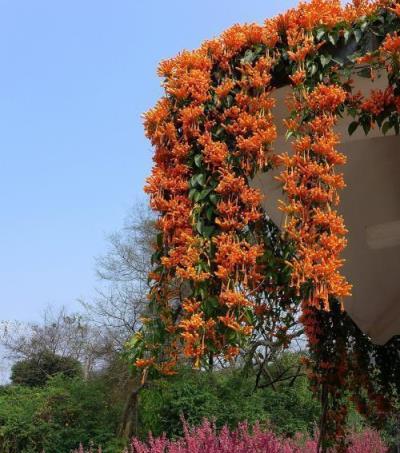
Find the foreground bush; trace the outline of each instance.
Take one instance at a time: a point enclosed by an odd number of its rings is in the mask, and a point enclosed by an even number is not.
[[[132,441],[130,453],[317,453],[317,441],[301,435],[296,436],[292,439],[281,438],[269,431],[262,431],[257,424],[251,432],[246,424],[240,424],[237,430],[231,431],[225,426],[219,433],[213,424],[205,420],[201,426],[191,429],[184,425],[184,437],[176,440],[168,440],[165,435],[157,438],[150,436],[148,442],[142,442],[136,439]],[[349,440],[348,453],[384,453],[388,451],[377,432],[370,430],[355,434]]]

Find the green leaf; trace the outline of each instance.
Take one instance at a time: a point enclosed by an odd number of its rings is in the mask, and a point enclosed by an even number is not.
[[[331,44],[335,46],[338,40],[338,34],[336,33],[331,33],[328,35],[328,39]]]
[[[385,113],[381,113],[377,118],[376,116],[376,122],[379,128],[383,127],[382,126],[382,124],[385,118]]]
[[[196,188],[197,182],[197,175],[193,175],[190,179],[190,183],[189,181],[190,187],[194,188],[195,186]]]
[[[356,131],[359,125],[359,123],[358,121],[353,121],[349,126],[348,128],[348,132],[350,136]]]
[[[362,31],[359,29],[355,29],[354,32],[355,39],[357,43],[361,40],[362,35]]]
[[[285,135],[286,142],[287,141],[293,136],[293,131],[288,130]]]
[[[197,167],[201,167],[202,162],[203,158],[202,154],[197,154],[194,158],[194,162]]]
[[[196,225],[196,229],[198,232],[198,233],[202,235],[203,234],[203,230],[204,226],[203,222],[201,219],[197,221]]]
[[[311,76],[314,76],[317,72],[318,68],[316,64],[314,62],[311,66],[310,70],[309,71]]]
[[[199,193],[199,197],[197,201],[203,200],[203,199],[207,197],[212,190],[211,188],[206,188],[208,189],[204,189]]]
[[[214,209],[213,206],[208,206],[207,210],[206,211],[206,216],[209,221],[211,221],[213,217],[214,213]]]
[[[206,180],[206,175],[202,173],[196,176],[196,180],[199,185],[204,186],[205,186]]]
[[[338,65],[341,66],[345,65],[344,64],[344,60],[342,58],[338,57],[334,58],[331,60]]]
[[[332,58],[331,55],[321,55],[320,58],[321,63],[322,67],[323,67],[327,66],[330,62]]]
[[[203,232],[202,234],[206,237],[210,237],[215,230],[215,227],[213,226],[203,226]]]
[[[362,122],[362,126],[364,131],[367,136],[371,128],[371,122],[369,120],[367,121]]]
[[[244,57],[241,59],[241,63],[252,63],[256,57],[256,56],[252,50],[248,49],[245,53]]]
[[[219,138],[224,132],[225,130],[223,126],[221,124],[217,129],[215,133],[214,132],[215,137]]]
[[[390,122],[391,121],[387,121],[383,124],[382,128],[382,132],[385,136],[386,134],[393,126]]]
[[[219,303],[218,298],[214,296],[210,296],[209,298],[208,296],[207,302],[206,300],[208,306],[215,308],[217,308],[219,307]]]
[[[326,32],[325,29],[321,28],[322,29],[318,29],[316,33],[316,39],[320,41],[324,36]]]
[[[371,78],[371,69],[367,67],[357,72],[357,73],[360,77],[367,78]]]
[[[368,21],[365,21],[361,24],[360,29],[363,32],[367,29],[368,25]]]
[[[200,202],[201,193],[200,191],[196,191],[193,197],[193,200],[196,204],[199,200]]]
[[[345,44],[347,44],[351,35],[351,31],[349,30],[345,30],[344,32],[344,36],[343,34]]]
[[[218,197],[217,194],[213,193],[212,193],[209,198],[210,198],[211,203],[214,203],[212,204],[217,205],[218,201]]]
[[[229,108],[233,105],[233,103],[234,99],[232,95],[229,94],[226,98],[226,107]]]
[[[197,189],[196,188],[192,188],[191,190],[190,188],[189,195],[189,199],[193,200],[195,197],[196,193],[198,193]]]

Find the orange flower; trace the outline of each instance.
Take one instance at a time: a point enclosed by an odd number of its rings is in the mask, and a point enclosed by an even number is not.
[[[188,331],[197,331],[202,327],[204,326],[204,321],[201,314],[194,314],[188,319],[182,320],[180,323],[180,327],[185,330]]]
[[[336,85],[330,85],[319,84],[307,97],[307,101],[310,108],[314,111],[319,112],[324,111],[333,112],[345,101],[346,97],[346,92],[340,86]]]
[[[235,358],[240,352],[240,351],[239,347],[235,346],[229,346],[226,350],[224,356],[226,360],[231,360]]]
[[[218,86],[215,90],[215,92],[220,99],[221,97],[221,99],[227,96],[231,91],[235,85],[235,83],[232,79],[228,78],[229,79],[224,80],[224,82]]]
[[[185,299],[182,304],[182,307],[185,312],[190,313],[192,314],[197,312],[199,310],[201,303],[192,299]]]
[[[233,308],[248,307],[253,305],[242,293],[229,290],[225,290],[220,294],[219,299],[221,304],[225,305],[230,308]]]
[[[233,26],[227,30],[221,35],[221,39],[229,55],[232,56],[239,51],[245,46],[247,42],[247,38],[244,27],[238,24]]]
[[[383,50],[389,53],[395,53],[400,51],[400,35],[399,37],[396,31],[393,35],[387,35],[381,47]]]
[[[219,321],[231,329],[237,332],[239,332],[241,331],[241,327],[239,323],[232,317],[228,315],[224,316],[222,316],[218,317]]]
[[[389,8],[389,10],[396,14],[396,15],[400,17],[400,3],[396,3],[393,8]]]
[[[155,363],[155,359],[154,358],[150,358],[148,359],[137,359],[135,362],[135,366],[139,368],[145,368],[150,366],[154,364]]]
[[[182,109],[180,113],[180,120],[182,123],[182,128],[185,135],[188,138],[195,135],[198,135],[200,119],[203,113],[204,108],[199,106],[195,107],[189,106]]]
[[[379,90],[371,90],[371,94],[370,97],[362,102],[360,108],[364,111],[369,112],[378,117],[385,109],[387,107],[393,104],[395,100],[393,87],[388,87],[385,91]],[[399,44],[400,42],[400,36],[399,38]]]
[[[293,85],[297,86],[303,83],[306,77],[306,72],[303,70],[298,70],[297,72],[290,76],[290,80],[292,81]]]
[[[228,155],[228,148],[226,144],[222,142],[213,141],[210,134],[206,134],[199,137],[198,142],[203,148],[204,161],[212,167],[215,168],[221,167],[225,161]]]

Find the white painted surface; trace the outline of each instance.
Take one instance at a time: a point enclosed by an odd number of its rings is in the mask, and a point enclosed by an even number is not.
[[[353,295],[344,301],[345,307],[351,317],[362,330],[370,335],[373,341],[378,344],[385,344],[393,335],[400,335],[400,137],[391,135],[382,138],[380,131],[374,130],[366,137],[361,129],[350,138],[346,131],[351,118],[345,118],[340,120],[337,130],[341,135],[342,144],[338,148],[349,157],[347,164],[342,168],[347,186],[341,193],[341,203],[339,209],[349,230],[347,247],[344,254],[346,262],[342,271],[353,285]],[[276,170],[265,174],[257,174],[251,184],[261,189],[265,195],[263,205],[267,212],[277,225],[282,227],[284,218],[282,212],[278,210],[278,200],[283,198],[281,184],[273,177],[280,173]],[[285,130],[281,121],[288,114],[283,100],[289,91],[289,87],[276,91],[277,105],[275,112],[279,136],[275,146],[276,152],[291,151],[291,145],[284,140]],[[384,77],[373,84],[368,80],[356,78],[356,86],[366,93],[372,88],[380,88],[386,86]]]

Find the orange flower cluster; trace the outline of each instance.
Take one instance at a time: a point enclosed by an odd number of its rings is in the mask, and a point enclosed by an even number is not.
[[[335,149],[339,140],[333,129],[336,123],[336,112],[346,99],[346,92],[338,85],[326,85],[318,84],[313,91],[303,95],[304,111],[313,111],[314,117],[307,123],[297,125],[296,130],[301,132],[293,144],[294,154],[282,156],[282,161],[286,169],[280,177],[284,185],[284,189],[288,197],[288,204],[282,208],[289,216],[287,227],[288,234],[297,246],[297,256],[292,264],[292,280],[299,293],[305,284],[309,284],[307,306],[329,310],[329,296],[340,298],[350,295],[350,286],[339,272],[343,260],[338,257],[347,243],[343,236],[346,232],[342,219],[333,209],[339,202],[338,190],[344,187],[343,176],[335,174],[335,165],[344,163],[346,158]]]
[[[349,103],[353,108],[371,115],[371,125],[373,126],[379,116],[386,112],[395,111],[400,113],[400,96],[396,94],[394,87],[395,80],[399,78],[400,60],[400,37],[396,31],[392,34],[388,34],[377,51],[366,55],[357,59],[357,63],[367,63],[374,67],[385,68],[389,77],[389,86],[384,90],[371,90],[370,95],[366,98],[359,92],[349,97]],[[371,79],[373,79],[373,74],[371,70]]]
[[[154,358],[151,358],[147,359],[137,359],[135,363],[135,367],[136,366],[139,368],[145,368],[150,366],[154,364],[155,363],[155,359]]]
[[[205,352],[205,342],[206,338],[214,338],[214,331],[215,321],[212,319],[204,320],[204,315],[201,313],[192,313],[188,318],[184,319],[180,322],[179,326],[182,331],[181,335],[184,341],[184,354],[188,357],[196,358],[197,363],[204,354]]]
[[[383,43],[382,44],[381,49],[391,54],[400,52],[400,35],[399,37],[396,31],[393,35],[387,35]]]
[[[360,106],[361,110],[372,113],[373,115],[378,116],[388,108],[396,102],[396,97],[394,94],[394,90],[392,86],[388,86],[385,90],[372,90],[369,98],[363,101]]]
[[[258,284],[262,279],[262,275],[258,272],[257,259],[262,255],[263,251],[262,245],[252,245],[245,241],[240,241],[233,235],[229,233],[223,233],[213,238],[217,248],[215,259],[217,267],[215,274],[223,283],[223,287],[235,287],[240,284],[247,286],[250,281]]]
[[[212,279],[220,302],[219,313],[224,313],[217,319],[206,319],[203,312],[204,299],[198,297],[185,302],[178,326],[184,346],[184,354],[197,360],[207,352],[209,341],[226,349],[227,356],[232,357],[238,350],[237,344],[230,344],[212,332],[216,321],[228,328],[234,328],[247,336],[251,330],[244,320],[244,310],[253,307],[247,296],[261,280],[257,260],[264,252],[261,243],[250,244],[241,239],[242,230],[261,218],[261,193],[248,186],[247,177],[270,162],[268,156],[277,132],[270,112],[274,104],[269,87],[274,58],[268,54],[260,56],[253,61],[241,61],[239,65],[231,66],[232,59],[244,49],[265,43],[269,38],[264,27],[252,24],[242,26],[236,25],[222,34],[220,38],[207,42],[196,52],[182,52],[177,57],[160,63],[159,73],[164,79],[165,97],[145,117],[146,133],[155,148],[154,167],[145,190],[151,197],[151,206],[161,214],[158,225],[163,237],[160,261],[163,272],[152,272],[153,282],[152,298],[176,297],[168,288],[175,283],[187,282],[193,293],[204,281]],[[190,182],[194,170],[189,164],[191,156],[200,149],[205,173],[219,182],[213,191],[218,198],[214,222],[219,229],[212,242],[215,246],[214,257],[210,252],[210,241],[202,236],[195,227],[198,221],[198,204],[189,197]],[[172,330],[168,301],[159,300],[167,330]],[[215,137],[215,124],[232,138],[233,144],[228,147],[226,141]],[[216,84],[211,75],[214,66],[220,67],[224,74]],[[205,115],[205,104],[212,101],[215,107]],[[240,77],[232,78],[232,71],[239,71]],[[215,266],[215,271],[205,271],[203,263],[209,268]],[[230,104],[225,103],[229,96]]]
[[[379,59],[382,65],[384,65],[388,73],[389,77],[398,77],[400,66],[400,37],[397,32],[396,32],[391,35],[389,33],[386,37],[379,50]]]
[[[351,23],[363,16],[367,16],[373,13],[378,7],[387,2],[386,0],[378,0],[374,1],[366,0],[355,0],[344,7],[341,4],[340,0],[313,0],[309,2],[302,2],[296,7],[272,19],[268,19],[265,23],[265,27],[269,37],[267,41],[272,48],[285,36],[290,48],[295,49],[298,45],[298,50],[290,50],[289,54],[292,60],[298,62],[304,61],[307,56],[317,49],[309,34],[315,27],[324,26],[328,29],[334,28],[339,23]]]
[[[198,50],[181,52],[177,57],[161,62],[159,69],[166,95],[145,116],[146,134],[155,148],[153,169],[145,189],[150,196],[152,208],[161,215],[157,223],[161,237],[156,253],[158,266],[152,273],[151,299],[157,302],[166,331],[181,335],[171,346],[173,359],[166,369],[173,366],[179,341],[183,342],[184,354],[198,361],[212,347],[231,357],[238,351],[238,344],[227,341],[226,329],[233,329],[246,335],[252,331],[246,313],[255,311],[252,300],[263,280],[260,262],[265,250],[262,237],[256,231],[256,225],[262,222],[261,193],[249,187],[249,181],[256,172],[275,165],[278,161],[271,151],[277,130],[271,112],[274,106],[271,83],[273,71],[281,57],[277,45],[287,47],[290,64],[297,66],[290,79],[300,94],[307,75],[305,60],[324,44],[316,41],[312,31],[317,27],[333,28],[339,23],[350,23],[358,18],[372,13],[386,1],[355,0],[343,8],[339,0],[312,0],[266,22],[263,26],[251,24],[233,26],[218,38],[205,42]],[[342,176],[335,173],[334,167],[345,162],[345,157],[335,150],[339,139],[333,131],[336,111],[344,102],[345,92],[338,86],[321,84],[305,96],[295,99],[297,110],[312,111],[314,117],[306,126],[291,119],[290,128],[299,135],[294,145],[294,157],[281,157],[287,171],[281,175],[290,200],[285,209],[290,217],[288,231],[298,246],[298,255],[293,264],[293,284],[299,288],[305,283],[313,283],[310,298],[311,305],[327,308],[328,296],[342,297],[349,294],[349,286],[337,271],[342,264],[339,255],[345,245],[343,221],[332,208],[339,202],[337,193],[344,185]],[[178,293],[181,286],[185,288],[183,299],[190,297],[183,305],[177,319],[173,312],[175,302],[183,295]],[[385,41],[384,48],[392,53],[398,44],[396,34]],[[207,304],[216,298],[218,307],[211,309]],[[196,176],[201,176],[200,188],[194,186]]]
[[[201,239],[194,235],[192,221],[192,203],[189,198],[189,179],[192,173],[188,160],[191,150],[191,140],[198,135],[203,118],[204,104],[209,98],[211,62],[203,49],[195,52],[184,52],[174,59],[160,64],[159,73],[166,77],[164,85],[167,95],[159,101],[157,105],[146,114],[144,123],[147,136],[156,150],[153,158],[155,165],[144,190],[151,196],[151,207],[161,215],[157,223],[162,239],[162,246],[157,249],[162,267],[151,273],[153,283],[150,297],[158,307],[159,315],[168,333],[173,334],[177,331],[173,320],[171,302],[179,296],[173,288],[176,284],[176,280],[189,280],[195,282],[202,282],[210,276],[198,267],[203,245]],[[176,361],[178,344],[174,340],[168,348],[171,360],[157,365],[163,373],[172,374]],[[183,100],[191,100],[184,108],[178,108],[177,103]],[[147,345],[149,349],[157,350],[159,345]],[[145,366],[145,362],[137,365]]]
[[[396,14],[396,15],[400,17],[400,3],[396,3],[398,4],[395,4],[393,8],[389,8],[389,10],[390,10]]]

